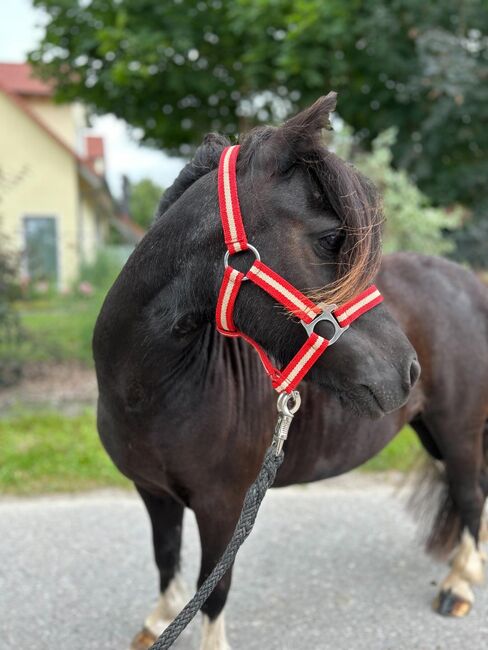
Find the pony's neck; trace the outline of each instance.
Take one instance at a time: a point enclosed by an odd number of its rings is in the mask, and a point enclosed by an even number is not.
[[[229,391],[247,397],[270,394],[269,382],[254,351],[242,341],[223,337],[215,330],[215,311],[223,270],[224,247],[221,228],[215,174],[211,172],[194,183],[168,211],[160,217],[135,250],[108,294],[96,325],[94,340],[94,355],[101,389],[109,391],[121,406],[130,404],[134,411],[177,401],[180,405],[183,397],[188,406],[205,398],[219,397]]]
[[[109,391],[115,390],[122,400],[136,410],[152,402],[171,401],[172,396],[183,390],[196,400],[214,391],[221,391],[230,386],[251,390],[257,381],[261,386],[263,374],[255,354],[240,342],[223,338],[215,329],[215,309],[222,272],[221,250],[223,246],[216,196],[207,194],[202,206],[201,189],[196,202],[192,187],[172,208],[156,222],[131,256],[106,298],[95,329],[94,350],[97,372],[104,379],[98,383]],[[194,204],[200,207],[197,215],[194,209]]]
[[[181,353],[179,357],[172,357],[173,363],[166,370],[166,375],[172,390],[179,391],[179,386],[187,388],[190,382],[196,399],[209,398],[222,399],[224,394],[232,393],[233,398],[239,397],[243,403],[267,395],[272,392],[269,380],[264,371],[255,351],[241,339],[225,337],[216,330],[214,325],[209,324],[202,331]]]
[[[104,325],[113,331],[117,328],[149,335],[152,325],[160,332],[170,333],[181,317],[193,312],[200,317],[202,324],[205,318],[210,322],[218,290],[217,267],[212,261],[218,259],[214,247],[222,248],[219,229],[218,202],[215,190],[211,195],[212,179],[205,177],[196,182],[151,228],[132,254],[108,294],[102,309],[97,327]]]

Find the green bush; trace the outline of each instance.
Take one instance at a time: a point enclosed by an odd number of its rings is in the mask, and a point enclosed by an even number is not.
[[[0,249],[0,387],[14,384],[20,379],[22,372],[22,363],[18,353],[24,338],[18,314],[14,307],[14,301],[18,298],[20,291],[17,280],[17,259],[15,255],[4,249]]]
[[[130,194],[129,203],[131,218],[144,229],[148,229],[153,221],[154,215],[159,202],[165,190],[149,178],[144,178],[137,182],[130,185]]]
[[[445,234],[459,227],[463,212],[457,207],[450,209],[434,207],[428,198],[407,175],[405,171],[393,167],[393,157],[392,150],[396,142],[397,132],[394,127],[383,132],[372,142],[372,152],[354,151],[354,138],[347,127],[335,133],[334,144],[341,156],[352,160],[355,166],[367,177],[371,179],[381,193],[385,217],[384,252],[408,250],[437,255],[445,254],[453,250],[454,241]]]
[[[127,248],[115,246],[113,247],[106,247],[98,251],[94,261],[89,263],[82,264],[79,278],[74,287],[75,293],[80,293],[80,284],[87,283],[91,285],[95,291],[101,291],[105,293],[110,287],[118,275],[124,263],[127,256]]]

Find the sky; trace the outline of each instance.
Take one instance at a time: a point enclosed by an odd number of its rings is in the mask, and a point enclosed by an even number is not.
[[[107,176],[112,191],[116,196],[120,195],[122,174],[126,174],[133,182],[144,178],[150,178],[165,188],[171,184],[185,162],[180,159],[170,157],[160,151],[139,145],[131,139],[125,122],[112,115],[93,118],[93,134],[103,136],[105,141]],[[34,47],[42,35],[42,14],[31,6],[30,0],[1,0],[0,5],[0,62],[21,62],[25,60],[27,52]]]

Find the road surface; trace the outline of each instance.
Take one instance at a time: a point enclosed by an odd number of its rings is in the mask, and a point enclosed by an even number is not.
[[[372,479],[349,480],[273,491],[266,497],[256,527],[239,555],[227,611],[228,633],[234,650],[484,650],[488,641],[488,588],[476,588],[477,599],[473,612],[464,620],[443,619],[431,612],[430,603],[446,570],[423,555],[415,534],[415,527],[390,486]],[[96,493],[88,495],[0,500],[0,649],[7,650],[30,647],[40,650],[126,650],[155,597],[157,579],[151,556],[149,525],[143,508],[136,495],[128,493]],[[193,585],[198,569],[199,551],[193,515],[186,515],[183,557],[184,575],[189,585]],[[198,649],[199,624],[194,622],[174,647],[178,650]]]

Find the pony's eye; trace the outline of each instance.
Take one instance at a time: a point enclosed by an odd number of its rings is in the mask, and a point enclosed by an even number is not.
[[[344,238],[343,234],[339,231],[333,231],[335,232],[328,233],[319,238],[318,243],[320,248],[325,251],[330,252],[337,251],[341,247]]]

